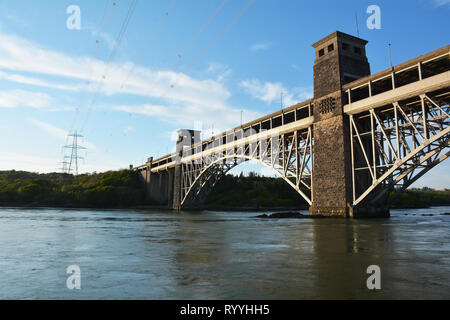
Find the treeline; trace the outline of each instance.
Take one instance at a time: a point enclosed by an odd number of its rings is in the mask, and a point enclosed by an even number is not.
[[[7,206],[21,205],[38,206],[79,207],[91,207],[108,208],[125,207],[144,204],[144,195],[136,173],[128,170],[123,171],[119,171],[81,175],[77,177],[67,174],[52,173],[50,174],[41,174],[17,171],[0,171],[0,205]]]
[[[209,195],[205,204],[209,206],[235,207],[268,208],[275,207],[304,208],[308,207],[308,203],[289,185],[285,181],[281,179],[260,176],[255,173],[250,172],[248,176],[238,176],[228,175],[221,179]]]
[[[218,182],[216,186],[207,199],[206,205],[210,206],[237,207],[252,207],[256,208],[287,207],[305,208],[309,206],[304,199],[290,186],[284,180],[275,178],[261,177],[254,173],[250,173],[249,177],[239,176],[232,176],[228,175]],[[450,191],[438,191],[428,188],[421,189],[411,189],[397,196],[391,193],[389,203],[391,208],[425,208],[433,206],[450,206]]]
[[[408,190],[404,192],[396,197],[390,200],[390,208],[424,208],[434,206],[450,206],[450,191],[438,191],[426,187],[421,189],[414,189]]]
[[[72,175],[55,173],[47,174],[41,174],[18,171],[0,171],[0,206],[44,206],[67,207],[119,208],[148,205],[153,204],[145,198],[145,193],[140,183],[136,172],[129,170],[81,175],[76,178]],[[269,177],[263,177],[251,172],[248,176],[238,176],[228,175],[219,181],[208,197],[205,203],[206,207],[240,208],[307,208],[308,204],[296,191],[283,180]],[[411,189],[390,200],[390,207],[395,208],[415,208],[435,206],[450,206],[450,191],[438,191],[427,188],[421,189]]]

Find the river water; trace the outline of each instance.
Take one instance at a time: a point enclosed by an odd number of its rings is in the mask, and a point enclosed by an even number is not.
[[[327,219],[285,220],[267,220],[251,218],[258,213],[240,212],[186,212],[179,214],[163,211],[27,209],[0,208],[0,299],[450,299],[450,216],[439,215],[450,211],[450,207],[393,211],[391,219],[362,220]],[[381,271],[381,290],[370,290],[366,287],[367,269],[371,265],[378,265]],[[69,290],[66,285],[67,267],[75,264],[80,268],[81,290]],[[420,214],[435,214],[426,217]]]

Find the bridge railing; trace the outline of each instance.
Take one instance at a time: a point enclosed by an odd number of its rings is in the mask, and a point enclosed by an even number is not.
[[[344,104],[352,104],[361,100],[368,98],[417,82],[446,72],[450,70],[450,44],[444,47],[394,67],[378,73],[352,82],[344,86],[343,90],[346,94]]]
[[[306,101],[271,114],[230,130],[221,133],[205,140],[197,142],[190,146],[184,147],[181,156],[182,159],[189,158],[190,160],[214,153],[224,149],[231,148],[247,143],[251,140],[259,139],[271,134],[273,135],[284,127],[289,128],[294,124],[298,124],[306,127],[310,125],[306,119],[311,119],[313,112],[313,104],[311,99]],[[177,153],[173,153],[152,161],[151,169],[153,172],[167,169],[176,166],[176,161],[181,157]],[[136,168],[136,170],[144,170],[148,167],[144,165]]]
[[[195,144],[189,148],[184,149],[183,153],[183,157],[192,156],[217,147],[241,141],[252,136],[291,124],[310,117],[313,115],[313,106],[312,101],[307,101],[302,103],[280,111],[235,128]]]

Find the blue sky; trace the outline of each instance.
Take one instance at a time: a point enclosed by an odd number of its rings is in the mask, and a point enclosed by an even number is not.
[[[68,131],[79,130],[84,136],[82,144],[89,149],[82,153],[81,171],[101,171],[143,164],[148,156],[158,157],[172,151],[175,145],[174,132],[181,127],[203,129],[204,137],[240,124],[241,110],[245,122],[280,108],[280,91],[284,93],[284,106],[305,100],[312,95],[312,69],[314,61],[313,43],[336,30],[356,35],[355,12],[358,16],[360,36],[368,40],[367,52],[373,73],[388,68],[387,44],[391,42],[393,63],[397,64],[449,44],[448,16],[450,12],[450,0],[368,1],[228,0],[139,0],[122,38],[119,34],[133,0],[39,0],[0,0],[0,170],[17,169],[44,172],[56,171],[64,156],[62,146],[66,144]],[[450,187],[450,163],[444,163],[419,181],[415,186]],[[367,9],[371,4],[381,7],[381,30],[370,30],[366,27]],[[81,8],[81,30],[67,29],[66,22],[70,15],[65,12],[71,4]]]

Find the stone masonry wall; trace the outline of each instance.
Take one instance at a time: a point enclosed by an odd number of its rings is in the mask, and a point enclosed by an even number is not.
[[[345,208],[347,204],[346,181],[345,155],[344,144],[343,116],[339,115],[319,122],[314,125],[314,157],[315,165],[313,173],[313,185],[314,183],[313,198],[314,204],[320,204],[320,207],[327,208]]]
[[[340,90],[340,78],[339,57],[336,50],[336,52],[331,54],[327,57],[322,58],[322,60],[317,62],[314,66],[314,97],[321,97],[330,93]]]

